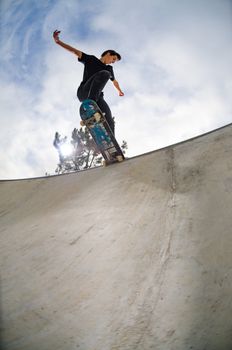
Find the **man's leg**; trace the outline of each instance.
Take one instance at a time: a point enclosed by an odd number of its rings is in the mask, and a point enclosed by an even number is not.
[[[104,88],[110,77],[110,74],[106,69],[95,74],[82,86],[78,89],[77,95],[80,101],[82,101],[86,99],[90,99],[94,100],[105,115],[107,121],[114,135],[115,125],[114,120],[113,120],[110,108],[109,107],[105,100],[104,100],[102,91]]]
[[[97,102],[100,96],[100,95],[109,79],[110,79],[110,74],[111,73],[106,70],[102,70],[93,75],[86,83],[79,88],[77,93],[79,100],[90,99],[91,99]]]
[[[104,99],[102,95],[101,95],[98,100],[97,103],[102,112],[105,113],[105,117],[108,123],[113,134],[114,134],[115,130],[115,123],[112,116],[111,111],[108,105]]]

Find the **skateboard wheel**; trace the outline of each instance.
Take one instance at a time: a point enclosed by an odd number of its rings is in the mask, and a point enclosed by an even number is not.
[[[118,162],[122,162],[123,161],[123,157],[120,155],[116,157],[116,158]]]
[[[101,114],[97,112],[97,113],[94,114],[94,117],[97,123],[98,122],[101,120]]]

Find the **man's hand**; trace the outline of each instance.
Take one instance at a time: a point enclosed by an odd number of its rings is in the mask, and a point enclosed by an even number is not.
[[[78,56],[78,57],[80,60],[82,56],[82,52],[79,50],[65,43],[59,39],[59,37],[60,31],[56,30],[53,33],[53,37],[55,42],[60,46],[73,53]]]
[[[53,32],[53,37],[55,42],[58,43],[59,41],[59,37],[60,31],[56,30]]]
[[[118,82],[119,81],[113,80],[113,83],[116,89],[118,90],[119,96],[124,96],[124,94],[121,89]]]

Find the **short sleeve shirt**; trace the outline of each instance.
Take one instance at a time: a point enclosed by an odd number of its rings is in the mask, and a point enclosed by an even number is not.
[[[89,78],[95,74],[96,73],[102,70],[106,70],[110,72],[111,75],[110,78],[112,81],[115,80],[113,69],[113,67],[109,65],[106,65],[100,61],[97,57],[83,53],[82,54],[81,60],[79,57],[78,60],[78,61],[84,64],[84,68],[83,79],[81,84],[85,84]]]

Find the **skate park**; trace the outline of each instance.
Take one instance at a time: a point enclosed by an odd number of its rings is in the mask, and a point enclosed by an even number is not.
[[[70,174],[40,178],[0,181],[1,282],[1,335],[2,349],[17,350],[75,350],[180,350],[184,349],[205,350],[228,350],[232,348],[232,242],[231,238],[232,228],[232,123],[221,128],[195,138],[129,159],[121,163]]]

